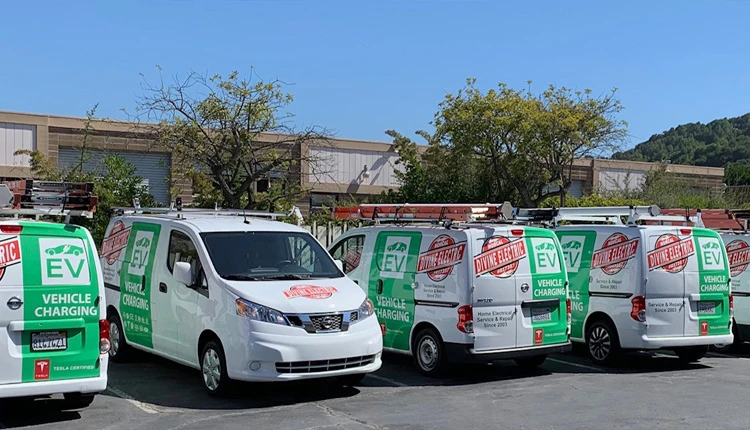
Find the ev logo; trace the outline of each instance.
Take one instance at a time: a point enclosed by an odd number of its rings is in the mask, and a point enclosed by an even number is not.
[[[568,272],[578,272],[581,266],[583,245],[585,241],[585,237],[581,236],[565,236],[560,238],[563,255]]]
[[[90,283],[90,276],[87,258],[83,243],[80,239],[66,238],[39,238],[42,281],[42,285],[84,285]]]
[[[722,245],[720,244],[718,239],[712,238],[698,238],[698,243],[700,250],[701,260],[704,270],[724,270],[725,268],[724,260],[722,254]]]
[[[559,273],[561,270],[561,265],[558,256],[557,250],[552,239],[542,238],[531,239],[531,240],[536,266],[536,272],[540,274],[551,273]]]
[[[133,248],[130,257],[130,263],[128,269],[128,273],[137,276],[144,276],[146,266],[148,263],[151,247],[153,240],[154,233],[147,231],[138,231],[136,234]]]
[[[382,254],[381,269],[381,277],[399,279],[403,279],[406,269],[410,238],[401,236],[391,236],[386,238],[385,247]]]

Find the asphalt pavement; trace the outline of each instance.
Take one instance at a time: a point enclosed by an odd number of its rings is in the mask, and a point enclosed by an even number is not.
[[[459,367],[440,380],[423,377],[414,369],[408,357],[387,354],[382,369],[368,377],[357,387],[342,387],[330,381],[275,384],[241,384],[228,399],[212,399],[202,390],[199,372],[145,354],[126,364],[111,364],[108,391],[98,396],[89,408],[79,411],[60,411],[62,400],[55,398],[2,404],[0,428],[21,428],[67,430],[185,430],[202,429],[221,430],[257,428],[290,429],[445,429],[683,429],[687,426],[704,429],[748,429],[750,410],[743,401],[750,396],[750,347],[731,355],[712,353],[698,364],[684,365],[668,352],[630,354],[615,368],[593,366],[586,357],[574,354],[551,356],[538,370],[523,372],[511,362],[485,366]]]

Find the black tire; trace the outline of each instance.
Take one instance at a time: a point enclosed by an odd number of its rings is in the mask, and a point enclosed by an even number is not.
[[[207,342],[203,349],[200,357],[201,377],[205,390],[212,396],[221,397],[225,395],[229,392],[232,382],[228,376],[225,355],[222,347],[219,342],[212,340]]]
[[[607,320],[599,320],[591,324],[586,333],[586,350],[592,362],[598,365],[610,365],[617,359],[620,353],[620,348],[619,337],[615,328]]]
[[[360,384],[364,379],[368,375],[365,373],[361,373],[359,374],[354,374],[337,377],[342,386],[355,386]]]
[[[66,393],[64,396],[64,409],[68,410],[81,409],[85,408],[91,405],[95,398],[95,394],[70,393]]]
[[[518,366],[525,370],[531,370],[537,368],[543,364],[547,358],[547,355],[537,355],[539,356],[526,357],[522,358],[518,358],[514,360]]]
[[[709,346],[693,346],[689,347],[676,348],[674,351],[680,360],[685,363],[694,363],[700,361],[707,353],[709,349]]]
[[[121,320],[116,312],[111,312],[107,319],[110,325],[110,347],[109,356],[112,361],[116,363],[122,363],[127,361],[131,355],[132,351],[125,338],[123,326]]]
[[[441,376],[446,370],[448,363],[443,342],[439,334],[433,328],[427,328],[420,331],[414,339],[413,354],[415,364],[424,375],[432,377]]]

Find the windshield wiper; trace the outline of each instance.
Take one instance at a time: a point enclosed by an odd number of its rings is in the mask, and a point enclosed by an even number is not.
[[[285,274],[281,275],[270,275],[253,278],[256,280],[302,280],[311,279],[310,275],[294,274]]]
[[[226,274],[228,275],[224,275],[221,277],[227,280],[248,281],[253,281],[258,279],[259,278],[243,274]]]

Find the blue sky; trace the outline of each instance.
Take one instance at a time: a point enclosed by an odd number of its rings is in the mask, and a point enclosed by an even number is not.
[[[140,91],[141,73],[154,79],[158,63],[168,75],[192,70],[222,73],[254,67],[261,78],[278,78],[293,85],[286,88],[296,96],[291,108],[299,125],[323,125],[344,138],[388,141],[384,131],[391,128],[407,134],[427,127],[443,95],[463,87],[466,77],[475,77],[484,89],[502,81],[519,88],[529,79],[539,91],[551,83],[600,92],[616,87],[626,109],[620,117],[630,123],[631,145],[678,124],[734,116],[750,112],[749,0],[607,2],[609,1],[391,0],[308,1],[302,0],[252,1],[248,0],[50,1],[9,1],[0,12],[0,110],[81,116],[97,102],[99,116],[124,119],[121,108],[132,109]]]

